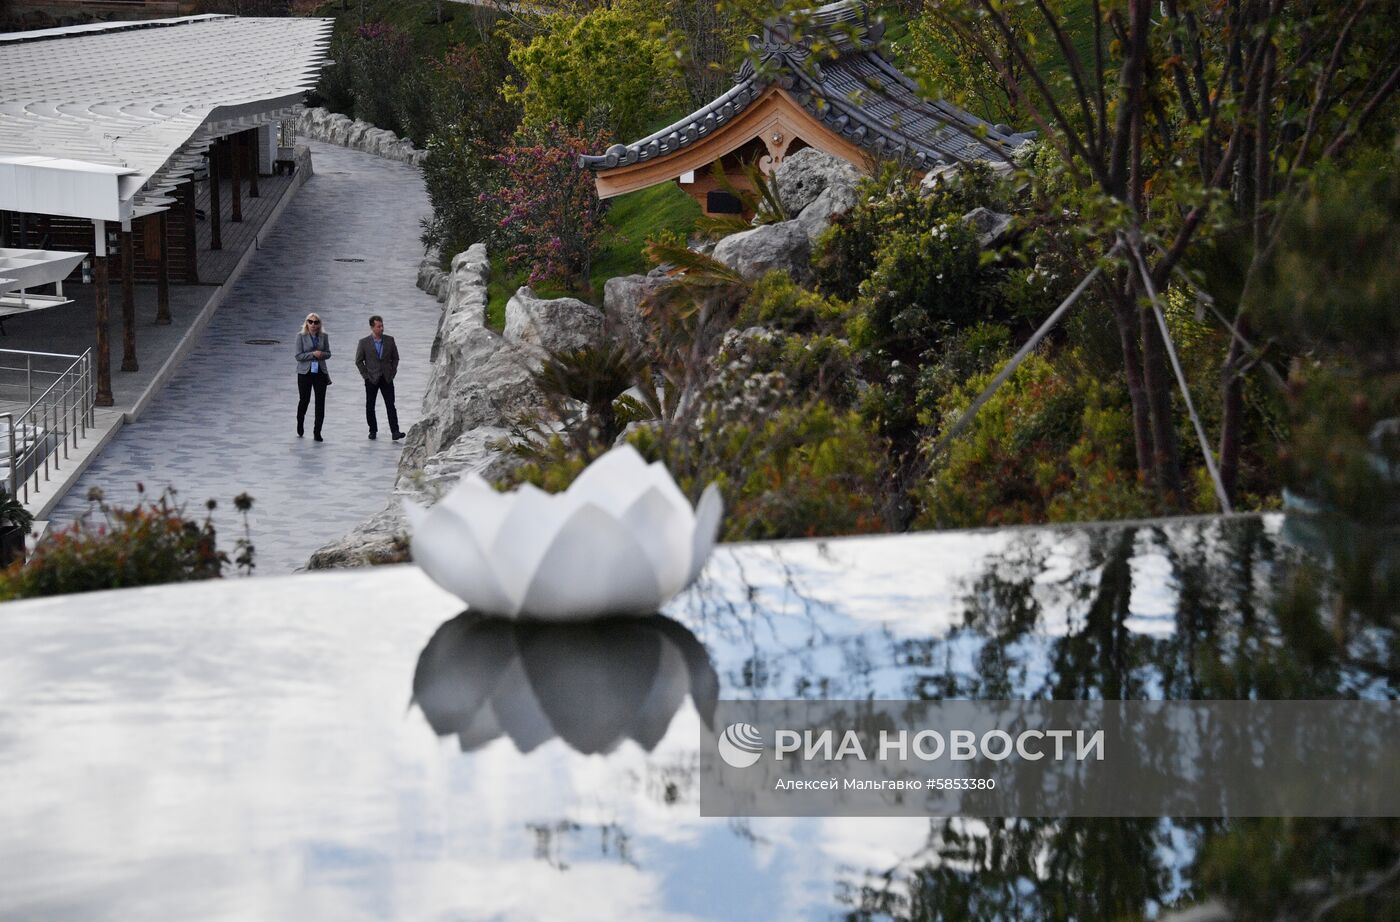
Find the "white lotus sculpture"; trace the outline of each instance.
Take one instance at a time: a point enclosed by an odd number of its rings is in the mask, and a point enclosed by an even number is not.
[[[580,620],[615,614],[650,615],[697,578],[715,544],[722,513],[722,500],[714,483],[707,487],[694,510],[661,462],[648,465],[628,444],[611,450],[588,466],[565,492],[552,495],[527,484],[509,493],[499,493],[475,473],[467,476],[430,510],[405,502],[412,533],[412,559],[439,585],[458,596],[476,612],[515,618]]]

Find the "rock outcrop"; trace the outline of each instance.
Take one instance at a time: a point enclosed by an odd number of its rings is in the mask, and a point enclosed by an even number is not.
[[[979,206],[962,216],[962,221],[976,234],[979,245],[985,248],[1001,241],[1007,234],[1014,222],[1011,215],[993,211],[985,207]]]
[[[403,561],[407,556],[407,528],[400,505],[404,499],[430,505],[469,471],[493,480],[506,474],[519,461],[499,447],[514,416],[543,402],[531,375],[538,361],[535,349],[510,341],[486,327],[489,263],[484,245],[479,244],[456,256],[442,286],[445,304],[432,352],[432,367],[419,421],[409,429],[391,498],[386,507],[344,537],[315,551],[308,564],[309,569],[358,566]]]
[[[779,196],[788,214],[795,216],[812,244],[830,224],[834,217],[847,211],[857,203],[857,185],[862,175],[853,165],[839,158],[813,148],[805,148],[784,159],[775,173],[774,180]]]
[[[613,277],[604,283],[604,318],[609,328],[622,331],[634,345],[644,344],[647,339],[646,324],[644,318],[644,306],[647,298],[674,282],[663,271],[654,269],[650,274]]]
[[[540,299],[529,286],[521,286],[505,307],[504,337],[509,341],[537,347],[554,352],[569,351],[600,346],[604,337],[604,314],[598,308],[574,298]]]
[[[854,189],[861,176],[858,169],[844,160],[814,148],[805,148],[785,158],[779,166],[774,176],[777,192],[788,214],[797,215],[818,199],[823,192],[832,187]]]
[[[755,280],[774,269],[788,272],[795,280],[804,281],[810,276],[810,242],[807,231],[797,219],[774,224],[763,225],[725,237],[717,243],[712,255],[714,259],[736,271],[747,280]]]
[[[387,159],[419,165],[425,160],[428,152],[416,149],[411,140],[399,138],[395,133],[323,108],[317,107],[302,110],[297,122],[297,130],[303,137],[347,147]]]
[[[430,294],[440,302],[445,302],[447,295],[447,286],[449,274],[440,268],[440,253],[436,247],[431,247],[419,264],[416,284],[418,288]]]

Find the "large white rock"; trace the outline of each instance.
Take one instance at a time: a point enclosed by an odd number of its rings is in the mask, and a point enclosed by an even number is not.
[[[852,184],[834,183],[826,188],[802,211],[797,220],[807,234],[809,241],[814,245],[819,236],[830,226],[835,217],[848,211],[858,203],[857,187]]]
[[[639,275],[613,277],[606,281],[604,287],[604,313],[606,322],[613,328],[623,332],[633,344],[640,345],[647,341],[647,329],[643,314],[645,301],[656,292],[674,283],[665,275]]]
[[[798,220],[760,226],[728,236],[719,241],[712,254],[714,259],[736,271],[745,279],[755,280],[772,270],[783,270],[796,280],[805,280],[810,274],[810,241],[807,231]]]
[[[979,245],[983,247],[991,246],[1005,237],[1014,222],[1011,215],[993,211],[985,207],[980,206],[964,214],[961,220],[976,234]]]
[[[774,177],[780,199],[789,215],[796,216],[818,199],[820,195],[830,187],[848,189],[851,197],[862,174],[858,169],[846,161],[811,147],[793,153],[781,162]]]
[[[527,286],[522,286],[508,302],[505,311],[504,337],[507,341],[537,347],[554,352],[569,351],[600,346],[603,342],[605,326],[603,312],[596,307],[574,298],[541,299]]]

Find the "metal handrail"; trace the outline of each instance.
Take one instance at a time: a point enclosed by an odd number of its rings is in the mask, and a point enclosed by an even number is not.
[[[95,387],[92,371],[91,349],[78,356],[47,353],[31,353],[36,356],[72,359],[67,369],[54,373],[56,379],[20,414],[18,426],[13,413],[0,414],[6,422],[9,467],[6,473],[10,494],[28,504],[33,479],[33,489],[38,490],[41,466],[45,482],[50,479],[51,469],[56,472],[70,456],[70,446],[75,451],[89,428],[95,425]],[[17,350],[0,350],[14,354]]]

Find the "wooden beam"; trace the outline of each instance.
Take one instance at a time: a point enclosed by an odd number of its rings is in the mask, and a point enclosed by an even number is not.
[[[135,300],[134,296],[135,250],[134,236],[132,231],[123,229],[120,234],[122,286],[123,357],[121,367],[122,372],[135,372],[139,370],[136,353],[135,340]]]
[[[190,181],[180,186],[185,208],[185,244],[186,260],[185,283],[190,284],[198,284],[197,243],[196,187],[194,182]]]
[[[162,211],[155,216],[156,234],[159,241],[159,251],[157,263],[157,313],[155,321],[157,325],[168,325],[172,323],[169,295],[169,253],[170,249],[168,237],[169,230],[168,211]],[[150,228],[148,223],[148,234]]]
[[[231,221],[240,224],[243,220],[241,194],[243,155],[237,141],[239,136],[235,135],[226,139],[228,149],[231,179]]]
[[[258,183],[260,159],[257,142],[257,128],[242,133],[241,137],[243,145],[249,164],[249,198],[260,198]]]
[[[208,216],[211,231],[210,250],[222,250],[221,225],[221,194],[219,176],[221,158],[219,154],[221,144],[217,141],[209,147],[209,158],[208,171],[209,181],[209,212]]]
[[[114,402],[112,391],[109,334],[109,278],[108,259],[104,254],[93,257],[93,270],[97,333],[96,358],[96,384],[95,405],[101,407],[112,407]],[[105,233],[99,229],[98,233]]]

